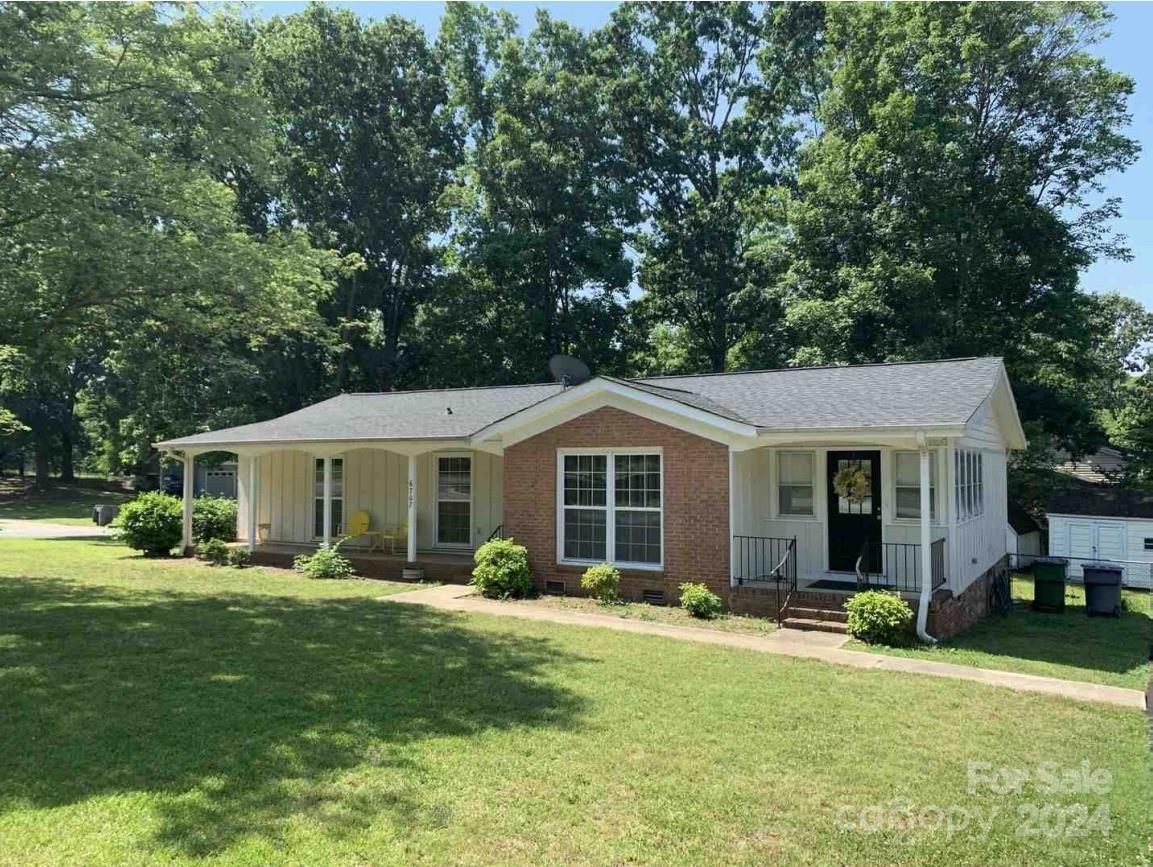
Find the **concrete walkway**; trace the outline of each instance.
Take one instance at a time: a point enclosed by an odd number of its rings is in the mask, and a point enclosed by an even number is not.
[[[82,538],[96,538],[110,536],[113,531],[108,527],[99,527],[94,524],[72,525],[16,519],[0,519],[0,540],[8,538],[33,539]]]
[[[708,644],[810,659],[858,668],[909,673],[965,680],[1022,691],[1048,694],[1076,700],[1095,702],[1140,709],[1145,707],[1145,695],[1141,691],[1104,685],[972,667],[928,660],[904,658],[843,649],[846,637],[833,634],[780,629],[768,637],[649,622],[585,612],[556,610],[524,603],[508,603],[485,599],[464,586],[443,585],[381,597],[386,602],[425,605],[443,610],[486,614],[577,626],[593,626],[625,632],[654,635]]]

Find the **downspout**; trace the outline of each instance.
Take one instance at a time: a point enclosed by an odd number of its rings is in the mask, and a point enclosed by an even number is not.
[[[937,643],[936,639],[927,633],[927,619],[933,591],[932,584],[932,539],[931,516],[931,492],[930,487],[932,454],[928,447],[924,431],[917,431],[916,438],[919,456],[920,510],[920,531],[921,583],[916,622],[916,633],[923,642],[930,644]]]

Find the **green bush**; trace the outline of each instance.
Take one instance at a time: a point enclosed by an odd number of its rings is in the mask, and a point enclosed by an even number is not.
[[[297,556],[294,560],[293,570],[301,572],[310,578],[321,579],[342,579],[353,575],[354,571],[351,562],[339,552],[339,542],[331,546],[322,544],[315,553]]]
[[[230,542],[236,540],[238,507],[236,501],[228,498],[208,495],[202,495],[195,499],[193,514],[193,540],[198,544],[214,539]]]
[[[493,540],[485,543],[475,552],[472,584],[483,595],[490,598],[514,598],[529,595],[533,589],[532,576],[528,561],[526,547],[516,544],[512,538]]]
[[[711,619],[717,616],[722,610],[722,600],[718,595],[710,591],[704,583],[681,583],[680,588],[681,593],[680,600],[680,606],[694,617],[705,619]]]
[[[173,548],[180,544],[182,536],[182,504],[178,498],[159,492],[148,492],[122,506],[113,524],[118,532],[118,538],[130,547],[143,552],[146,557],[168,557]]]
[[[230,549],[228,564],[235,568],[245,568],[251,565],[252,561],[252,557],[251,552],[246,548],[240,547]]]
[[[604,604],[610,604],[620,600],[620,572],[607,563],[591,567],[585,571],[581,579],[581,587]]]
[[[197,546],[197,557],[215,566],[223,566],[229,563],[230,557],[230,552],[226,542],[218,538],[212,538],[202,543]]]
[[[844,606],[848,616],[847,624],[849,633],[856,638],[869,643],[889,644],[900,643],[914,614],[898,593],[872,590],[859,593],[850,598]]]

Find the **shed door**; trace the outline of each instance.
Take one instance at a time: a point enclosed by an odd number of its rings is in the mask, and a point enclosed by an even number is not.
[[[1096,542],[1096,526],[1091,523],[1069,523],[1069,544],[1068,555],[1072,558],[1091,560],[1096,558],[1095,550]]]
[[[1125,532],[1123,525],[1116,523],[1098,523],[1097,528],[1097,546],[1096,555],[1099,559],[1108,560],[1124,560],[1126,551]]]

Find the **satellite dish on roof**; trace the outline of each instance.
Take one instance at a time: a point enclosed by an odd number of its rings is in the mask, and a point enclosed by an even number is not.
[[[571,356],[558,354],[551,357],[548,364],[549,369],[555,381],[559,382],[566,387],[580,384],[591,378],[590,368],[581,360]]]

